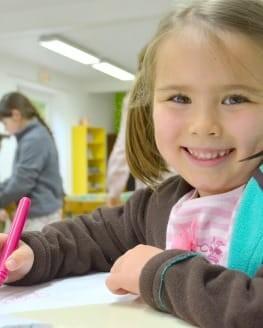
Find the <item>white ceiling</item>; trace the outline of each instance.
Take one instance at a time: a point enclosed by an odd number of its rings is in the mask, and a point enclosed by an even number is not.
[[[81,80],[87,87],[93,84],[101,85],[102,91],[106,84],[109,91],[109,85],[116,83],[116,80],[87,66],[81,65],[39,46],[38,41],[40,37],[52,34],[60,35],[64,38],[100,57],[108,60],[133,73],[136,69],[137,57],[140,50],[153,34],[156,29],[159,20],[172,6],[174,0],[0,0],[0,54],[16,57],[38,65],[43,68],[53,70]]]

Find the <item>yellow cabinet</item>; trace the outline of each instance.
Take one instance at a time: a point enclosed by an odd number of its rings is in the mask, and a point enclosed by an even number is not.
[[[106,132],[104,128],[81,125],[77,126],[74,126],[72,130],[72,157],[73,161],[72,165],[73,173],[73,194],[80,195],[90,193],[96,193],[105,192],[106,188]]]

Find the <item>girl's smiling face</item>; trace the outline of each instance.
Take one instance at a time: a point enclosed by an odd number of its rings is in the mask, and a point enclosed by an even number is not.
[[[253,171],[258,165],[262,158],[255,159],[243,162],[238,161],[263,150],[263,69],[262,50],[253,42],[243,36],[233,33],[222,33],[218,43],[197,29],[186,27],[181,32],[173,34],[161,43],[157,55],[153,105],[153,116],[156,144],[163,158],[172,167],[187,181],[198,190],[201,196],[226,192],[247,182]]]

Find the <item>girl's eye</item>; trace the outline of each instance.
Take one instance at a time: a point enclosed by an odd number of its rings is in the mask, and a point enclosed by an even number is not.
[[[174,96],[173,96],[169,98],[169,102],[170,101],[181,104],[189,104],[191,103],[191,99],[188,97],[184,95],[179,95],[181,94]]]
[[[227,97],[223,100],[223,104],[228,105],[232,105],[245,103],[250,102],[248,98],[244,96],[240,95],[232,95]]]

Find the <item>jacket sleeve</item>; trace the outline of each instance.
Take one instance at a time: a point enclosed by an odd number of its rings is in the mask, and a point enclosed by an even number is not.
[[[24,140],[19,149],[20,157],[19,161],[16,165],[11,177],[6,181],[0,184],[0,207],[4,207],[12,202],[16,202],[22,197],[29,194],[36,184],[40,173],[44,166],[48,155],[47,148],[45,145],[45,139],[30,139]]]
[[[167,312],[179,317],[202,328],[232,328],[236,327],[241,328],[261,328],[263,324],[263,267],[258,271],[255,277],[251,278],[241,272],[226,269],[226,268],[208,263],[202,256],[195,253],[187,252],[179,250],[167,250],[151,259],[145,266],[140,278],[140,287],[141,295],[146,302],[153,307],[161,311]]]
[[[30,272],[21,280],[13,284],[16,285],[28,285],[48,281],[55,278],[85,274],[91,271],[100,271],[105,272],[109,271],[115,260],[129,249],[140,243],[145,243],[144,234],[144,222],[138,219],[138,212],[142,211],[151,193],[149,190],[143,190],[135,193],[127,203],[123,207],[98,209],[90,215],[78,217],[73,219],[65,219],[64,221],[51,224],[47,226],[40,232],[27,232],[23,234],[22,240],[28,244],[33,250],[34,254],[34,264]]]

